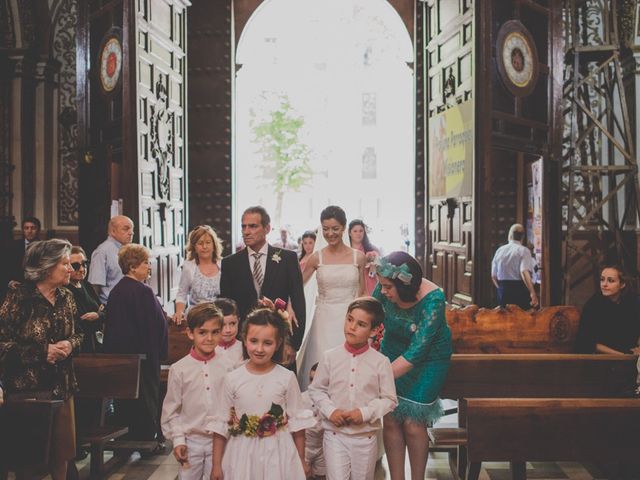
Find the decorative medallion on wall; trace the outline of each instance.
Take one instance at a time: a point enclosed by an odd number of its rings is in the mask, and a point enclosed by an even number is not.
[[[156,103],[150,107],[150,127],[151,155],[156,160],[158,191],[159,197],[163,199],[169,199],[170,189],[169,183],[171,160],[174,150],[173,146],[174,140],[173,124],[174,118],[174,113],[168,110],[168,94],[166,88],[161,81],[155,83]]]
[[[514,95],[518,97],[526,96],[532,93],[536,85],[539,71],[538,56],[533,36],[522,23],[516,20],[511,20],[504,23],[498,31],[496,45],[496,60],[499,73],[507,89]]]
[[[121,29],[115,26],[106,33],[101,43],[98,61],[100,86],[103,93],[110,94],[114,92],[120,84],[123,62],[123,58],[121,37]]]

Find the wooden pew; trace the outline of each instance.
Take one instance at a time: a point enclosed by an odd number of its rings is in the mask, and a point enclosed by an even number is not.
[[[462,474],[466,469],[466,448],[468,437],[466,418],[466,400],[474,398],[550,398],[622,398],[631,396],[637,374],[636,365],[637,357],[630,355],[529,354],[454,354],[446,381],[440,393],[441,398],[458,399],[458,428],[429,428],[430,444],[436,450],[448,451],[452,472]]]
[[[128,427],[105,425],[104,407],[108,399],[137,399],[139,395],[141,361],[146,356],[137,354],[81,354],[73,358],[75,372],[79,386],[78,399],[96,399],[100,401],[102,408],[90,424],[84,425],[79,425],[79,433],[78,444],[90,444],[90,474],[92,479],[101,477],[118,459],[114,456],[109,462],[104,463],[104,451],[108,445],[112,449],[114,440],[123,436],[128,432]]]
[[[514,305],[509,305],[505,308],[497,307],[493,309],[480,308],[474,304],[462,309],[449,308],[446,312],[447,322],[451,331],[454,353],[572,353],[579,323],[580,314],[577,308],[572,306],[557,306],[544,308],[540,310],[524,311]]]
[[[468,436],[467,446],[468,464],[466,480],[478,480],[482,461],[513,461],[518,466],[512,470],[512,479],[526,479],[525,461],[577,461],[622,463],[628,465],[637,463],[640,452],[640,399],[585,399],[581,398],[545,399],[530,399],[506,398],[502,399],[468,399],[466,407],[466,416]],[[615,475],[607,478],[619,478]]]
[[[186,321],[179,326],[172,322],[169,322],[168,329],[168,358],[162,362],[161,369],[161,383],[166,384],[168,377],[168,373],[170,366],[188,354],[192,346],[192,342],[187,335],[187,330]]]
[[[63,400],[52,400],[42,393],[35,393],[31,395],[24,395],[8,396],[5,404],[0,409],[0,478],[6,478],[6,471],[17,471],[27,467],[41,467],[46,470],[48,465],[52,439],[53,416],[56,410],[62,406]]]

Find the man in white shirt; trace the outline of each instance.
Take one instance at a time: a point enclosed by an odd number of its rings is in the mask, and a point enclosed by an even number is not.
[[[280,227],[280,239],[273,243],[274,248],[283,248],[288,250],[297,251],[299,246],[294,242],[289,239],[289,233],[287,227]]]
[[[525,234],[524,227],[520,224],[515,224],[510,227],[508,237],[509,243],[498,248],[492,261],[492,280],[497,289],[498,304],[503,307],[507,304],[514,304],[525,310],[538,307],[538,299],[533,285],[532,276],[534,264],[530,250],[522,244]]]
[[[118,252],[122,246],[131,243],[134,233],[134,224],[131,219],[122,215],[111,217],[108,226],[108,238],[95,249],[91,257],[91,262],[89,271],[88,280],[91,283],[98,294],[102,304],[106,304],[110,291],[120,280],[124,276],[118,262]]]
[[[319,364],[313,381],[309,388],[309,395],[320,412],[324,429],[323,447],[328,479],[373,480],[378,451],[377,444],[377,431],[381,429],[383,416],[394,410],[398,403],[392,369],[388,358],[369,347],[369,338],[376,334],[384,317],[384,310],[379,301],[371,297],[360,297],[349,305],[344,326],[345,344],[326,351]]]

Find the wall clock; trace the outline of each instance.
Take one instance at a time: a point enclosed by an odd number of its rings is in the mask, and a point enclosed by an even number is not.
[[[103,93],[109,94],[115,91],[120,83],[123,63],[123,59],[121,37],[121,30],[114,27],[106,33],[101,43],[98,60],[100,86]]]
[[[539,65],[537,51],[533,37],[524,25],[516,20],[509,20],[502,25],[497,34],[496,49],[496,60],[499,73],[506,87],[514,96],[521,97],[531,94],[536,86],[539,70]]]

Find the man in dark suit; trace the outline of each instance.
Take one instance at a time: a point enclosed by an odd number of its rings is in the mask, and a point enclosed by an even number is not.
[[[238,252],[223,259],[221,269],[221,296],[234,299],[238,305],[239,315],[242,323],[249,311],[257,305],[260,298],[264,297],[274,300],[279,297],[291,305],[293,333],[285,348],[285,356],[290,366],[295,364],[295,354],[301,345],[305,328],[305,302],[302,277],[296,253],[282,248],[275,248],[267,243],[266,237],[270,230],[270,218],[264,207],[256,206],[245,210],[242,216],[242,235],[246,247]]]
[[[0,274],[0,301],[4,299],[7,291],[7,285],[11,280],[24,281],[22,263],[27,246],[32,242],[39,240],[39,236],[41,228],[41,224],[40,220],[34,217],[25,217],[22,222],[22,238],[13,240],[6,252],[2,263],[6,266]]]

